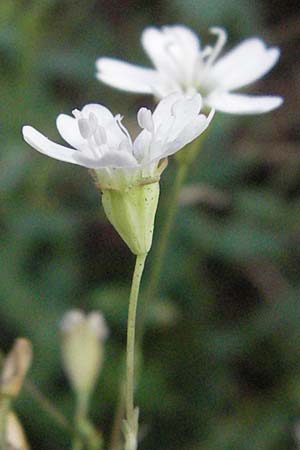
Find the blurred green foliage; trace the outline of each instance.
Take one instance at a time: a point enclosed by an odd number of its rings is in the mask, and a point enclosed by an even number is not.
[[[119,1],[115,0],[0,0],[0,24],[1,172],[0,181],[0,327],[1,347],[7,351],[15,337],[22,335],[32,339],[36,357],[29,377],[68,417],[72,418],[73,398],[61,369],[58,332],[58,324],[64,312],[71,308],[102,309],[110,328],[105,367],[93,401],[92,417],[108,439],[116,405],[125,340],[127,305],[133,258],[105,218],[99,196],[87,171],[43,157],[22,142],[20,130],[22,125],[31,124],[56,139],[55,117],[89,102],[101,102],[130,118],[141,104],[151,105],[152,99],[118,92],[99,84],[94,77],[94,62],[99,55],[110,55],[148,64],[139,42],[140,32],[149,24],[184,23],[209,40],[208,26],[221,25],[229,28],[229,46],[251,34],[259,35],[272,44],[279,43],[284,51],[278,67],[251,91],[278,93],[286,97],[285,107],[266,116],[241,118],[217,114],[202,152],[187,181],[195,187],[193,197],[184,192],[161,278],[159,297],[149,305],[142,367],[137,395],[144,435],[140,448],[202,450],[283,450],[298,449],[294,429],[300,420],[300,233],[300,161],[297,152],[299,129],[294,112],[299,94],[299,64],[291,55],[288,24],[294,20],[292,4],[272,1],[214,0],[209,2],[190,0]],[[68,438],[24,391],[16,406],[33,448],[69,448]],[[158,236],[175,168],[171,161],[162,181],[162,194],[155,232]],[[150,255],[143,285],[147,283]]]

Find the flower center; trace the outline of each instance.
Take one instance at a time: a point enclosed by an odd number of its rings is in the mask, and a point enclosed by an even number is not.
[[[210,29],[211,34],[217,35],[217,40],[214,46],[207,45],[199,55],[199,58],[195,65],[195,86],[198,92],[205,98],[216,86],[216,82],[213,77],[211,73],[209,73],[212,66],[220,54],[225,44],[227,39],[227,35],[225,31],[218,27],[214,27]]]
[[[127,129],[123,126],[122,121],[123,117],[119,114],[112,118],[112,122],[107,124],[107,131],[103,125],[99,125],[97,117],[92,111],[87,118],[80,110],[74,110],[73,114],[77,120],[78,127],[82,138],[86,140],[91,151],[95,157],[103,156],[104,153],[110,148],[115,150],[132,152],[132,141]],[[121,130],[123,138],[121,138],[119,142],[109,139],[108,129],[116,124],[120,131]]]
[[[88,116],[88,118],[84,116],[82,112],[78,110],[74,110],[73,114],[77,120],[79,131],[83,139],[87,141],[90,149],[95,157],[100,157],[103,153],[103,146],[107,144],[107,134],[104,127],[98,124],[97,118],[95,114],[91,112]]]

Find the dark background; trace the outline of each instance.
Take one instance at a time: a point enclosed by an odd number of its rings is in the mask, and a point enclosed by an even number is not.
[[[286,102],[280,109],[263,116],[236,117],[217,114],[201,154],[189,175],[188,184],[194,188],[185,188],[166,258],[158,296],[149,307],[144,347],[144,363],[137,394],[144,437],[139,449],[208,450],[283,450],[298,449],[295,430],[300,423],[300,162],[299,154],[300,14],[298,1],[197,0],[91,1],[53,0],[19,1],[1,0],[0,9],[0,240],[0,340],[2,349],[7,352],[16,336],[26,336],[33,341],[35,356],[29,378],[71,419],[74,399],[61,369],[58,324],[63,314],[70,308],[79,307],[87,311],[100,308],[105,315],[110,328],[105,365],[92,403],[92,418],[108,440],[117,398],[120,369],[125,343],[126,312],[133,258],[105,218],[98,193],[87,170],[42,157],[21,140],[21,125],[31,124],[56,141],[55,119],[59,112],[68,112],[89,102],[99,102],[124,115],[128,128],[139,105],[151,105],[152,98],[122,93],[100,84],[95,78],[94,60],[101,55],[120,57],[136,63],[149,64],[139,42],[140,35],[145,26],[179,23],[192,27],[206,44],[211,39],[207,29],[214,25],[226,27],[229,34],[227,49],[251,35],[261,36],[270,45],[280,45],[282,52],[281,60],[269,75],[248,90],[253,93],[272,93],[284,96]],[[33,449],[69,449],[69,439],[41,410],[25,391],[15,404]],[[157,238],[175,168],[171,160],[161,182],[162,192],[155,233]],[[151,256],[147,264],[143,286],[147,284]]]

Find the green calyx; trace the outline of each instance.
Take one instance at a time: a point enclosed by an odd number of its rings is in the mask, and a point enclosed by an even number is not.
[[[134,185],[129,187],[125,190],[116,190],[102,189],[102,201],[104,209],[108,219],[131,250],[133,254],[138,255],[147,254],[151,247],[153,234],[155,216],[159,197],[159,181],[148,184]]]

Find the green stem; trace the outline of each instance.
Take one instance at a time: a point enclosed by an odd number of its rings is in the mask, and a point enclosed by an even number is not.
[[[124,397],[125,399],[124,390],[125,385],[124,387],[123,377],[120,384],[120,392],[118,401],[114,416],[109,445],[109,450],[118,450],[121,446],[121,426],[125,412],[125,406]]]
[[[73,429],[71,425],[64,416],[50,401],[33,383],[28,380],[24,381],[24,389],[46,414],[53,419],[54,422],[62,429],[69,432],[71,434],[73,434]]]
[[[190,166],[194,160],[202,144],[203,137],[202,136],[193,142],[183,152],[179,152],[176,157],[177,171],[168,204],[168,207],[166,215],[157,243],[156,242],[153,258],[153,263],[151,266],[148,286],[141,307],[140,316],[137,331],[137,348],[141,348],[142,344],[146,311],[147,306],[156,293],[159,281],[159,276],[161,271],[170,233],[172,228],[177,209],[179,196],[180,192]],[[122,382],[120,391],[121,393],[114,421],[109,450],[118,450],[120,445],[121,421],[121,413],[124,407],[123,384]]]
[[[7,439],[7,418],[11,405],[11,397],[7,396],[3,396],[1,399],[0,404],[0,449],[3,450],[7,450],[8,446]]]
[[[137,255],[133,277],[129,302],[128,320],[127,327],[127,340],[126,363],[126,388],[125,399],[126,421],[130,432],[125,432],[125,448],[127,449],[136,448],[137,436],[137,411],[134,406],[134,382],[135,354],[135,339],[136,315],[139,291],[145,262],[147,254]]]
[[[87,421],[89,401],[89,396],[85,392],[81,393],[79,392],[77,396],[75,417],[74,418],[75,432],[72,445],[72,450],[82,450],[84,446],[84,441],[82,437],[82,431],[85,427]]]

